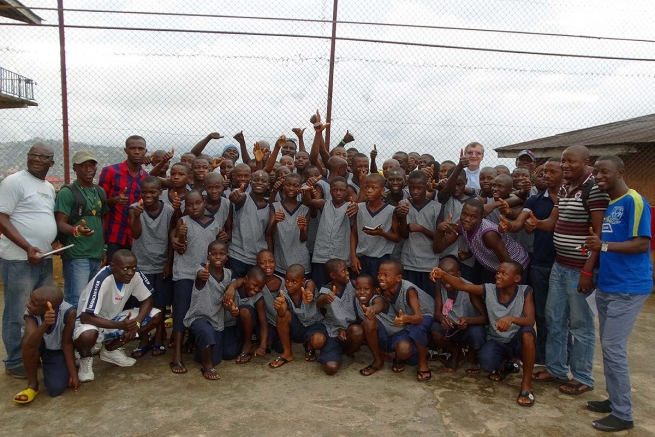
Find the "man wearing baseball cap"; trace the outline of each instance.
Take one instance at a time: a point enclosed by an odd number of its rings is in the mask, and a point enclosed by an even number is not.
[[[100,269],[105,252],[104,247],[103,217],[109,209],[105,192],[100,186],[94,184],[98,161],[95,153],[89,150],[76,151],[72,158],[73,168],[77,177],[73,183],[63,186],[57,196],[55,204],[55,215],[62,245],[75,244],[72,248],[65,250],[63,254],[64,297],[65,301],[76,307],[81,293],[88,283]]]
[[[535,154],[530,150],[525,149],[520,151],[516,159],[515,163],[517,167],[524,167],[528,169],[532,175],[536,167],[536,163],[537,159]]]

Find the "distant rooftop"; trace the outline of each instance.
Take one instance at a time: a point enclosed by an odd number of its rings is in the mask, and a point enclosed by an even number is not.
[[[527,141],[494,149],[500,158],[515,158],[519,151],[526,149],[532,150],[539,156],[548,156],[548,151],[553,151],[576,145],[580,145],[589,147],[629,145],[635,147],[649,145],[655,142],[655,113],[639,117],[562,133],[553,136]]]
[[[41,24],[42,20],[41,18],[20,2],[16,0],[0,0],[0,16],[30,24]]]

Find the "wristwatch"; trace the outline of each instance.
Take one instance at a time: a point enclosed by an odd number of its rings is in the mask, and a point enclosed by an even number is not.
[[[608,247],[609,243],[607,242],[601,241],[601,252],[606,252],[608,251]]]

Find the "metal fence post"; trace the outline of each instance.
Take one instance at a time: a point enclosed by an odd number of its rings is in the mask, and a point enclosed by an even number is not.
[[[61,86],[62,96],[62,112],[63,134],[63,156],[64,180],[66,184],[70,183],[69,145],[69,131],[68,108],[67,83],[66,58],[65,41],[65,30],[64,17],[63,0],[58,0],[58,14],[60,49]]]
[[[327,122],[331,121],[332,107],[333,84],[334,76],[335,51],[337,22],[338,0],[334,0],[333,7],[332,24],[331,50],[330,54],[329,77],[327,103],[327,112],[325,120]],[[331,128],[329,125],[326,130],[325,138],[325,142],[330,148],[330,136]]]

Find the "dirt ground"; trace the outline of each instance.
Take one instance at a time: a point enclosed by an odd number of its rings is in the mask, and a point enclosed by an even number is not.
[[[332,436],[440,435],[445,436],[590,436],[602,434],[592,428],[591,421],[602,416],[585,410],[586,400],[606,398],[600,348],[598,343],[594,371],[596,379],[595,391],[575,397],[560,394],[555,385],[543,384],[533,386],[537,404],[532,408],[520,408],[516,403],[520,380],[519,375],[510,375],[504,382],[496,383],[487,379],[486,374],[476,377],[465,376],[466,362],[453,374],[444,373],[440,362],[430,362],[434,378],[428,383],[416,383],[415,368],[409,366],[403,374],[392,374],[389,362],[383,370],[367,378],[361,376],[357,371],[370,362],[371,356],[366,347],[352,358],[346,357],[340,373],[331,377],[324,375],[317,363],[305,363],[299,346],[294,347],[296,360],[275,371],[266,365],[274,356],[255,358],[250,364],[238,365],[233,361],[221,363],[217,368],[222,378],[218,381],[204,380],[190,355],[183,356],[189,370],[186,375],[175,375],[169,371],[170,351],[163,357],[142,357],[134,367],[122,368],[100,361],[96,356],[94,363],[95,381],[83,385],[78,394],[68,391],[56,398],[50,398],[43,389],[32,404],[19,405],[12,402],[13,395],[25,388],[25,382],[0,374],[0,435],[34,436],[39,435],[62,436],[108,435],[117,436],[211,436],[215,435]],[[651,368],[653,358],[652,341],[655,336],[655,298],[651,298],[640,315],[629,345],[635,424],[635,429],[616,435],[655,436],[655,393]],[[0,356],[6,356],[1,347]]]

